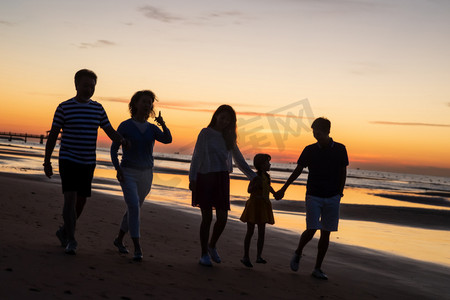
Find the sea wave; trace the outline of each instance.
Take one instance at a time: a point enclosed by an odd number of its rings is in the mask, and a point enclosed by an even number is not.
[[[425,175],[407,174],[366,170],[353,169],[349,168],[345,187],[379,190],[395,191],[418,192],[428,193],[429,196],[436,197],[450,197],[450,177],[442,177]],[[36,143],[22,143],[15,141],[7,143],[0,143],[0,156],[2,168],[10,168],[16,170],[27,172],[36,172],[42,170],[42,162],[45,150],[43,145]],[[190,155],[166,153],[154,153],[155,163],[154,172],[184,175],[188,175],[190,164]],[[273,163],[270,173],[274,183],[284,183],[295,168],[296,164],[287,164]],[[107,168],[112,168],[109,153],[109,149],[99,148],[97,151],[97,166]],[[233,180],[247,180],[243,174],[236,167],[231,175]],[[307,169],[303,173],[293,184],[296,185],[306,185]],[[57,148],[54,152],[53,160],[57,160]],[[251,165],[251,161],[247,162]]]

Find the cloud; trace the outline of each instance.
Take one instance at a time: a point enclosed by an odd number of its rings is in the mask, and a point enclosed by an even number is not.
[[[305,119],[314,120],[314,115],[304,115],[298,111],[301,108],[299,103],[293,103],[296,105],[294,109],[283,110],[283,112],[267,107],[268,112],[256,112],[251,110],[264,108],[264,105],[259,105],[236,103],[231,103],[225,103],[231,106],[235,109],[238,118],[251,117],[267,117],[291,119]],[[162,102],[157,102],[156,105],[157,109],[164,109],[191,112],[209,113],[212,117],[212,115],[219,106],[225,104],[217,102],[217,103],[198,101],[164,101]],[[115,102],[128,104],[130,100],[129,98],[113,97],[101,97],[100,100],[103,101]]]
[[[230,11],[214,12],[207,14],[208,17],[213,18],[231,17],[240,16],[243,14],[238,11],[233,10],[235,11]]]
[[[194,102],[165,102],[163,103],[159,103],[156,105],[160,108],[170,109],[182,111],[195,112],[201,112],[208,113],[212,115],[219,106],[224,103],[218,103]],[[260,112],[237,110],[235,109],[238,118],[241,117],[269,117],[286,118],[301,119],[308,118],[301,116],[292,114],[288,112],[285,114],[280,113]],[[247,105],[227,103],[230,105],[235,108],[235,107],[245,107],[256,108],[260,109],[262,107],[259,105]]]
[[[165,101],[156,103],[157,108],[190,112],[200,112],[207,113],[212,115],[218,107],[225,103],[216,103],[197,101]],[[236,110],[236,107],[246,107],[252,109],[256,108],[261,109],[261,105],[236,104],[230,103],[226,103],[232,106],[236,111],[237,117],[257,117],[261,116],[266,117],[273,117],[288,118],[301,119],[308,118],[301,116],[295,115],[291,113],[284,114],[276,113],[268,113],[248,111]],[[103,101],[115,102],[129,104],[130,99],[126,98],[114,97],[101,97],[100,100]]]
[[[83,49],[92,48],[96,48],[112,46],[117,45],[114,42],[106,40],[97,40],[96,42],[92,43],[86,43],[84,42],[77,45],[77,47]]]
[[[164,102],[157,102],[157,106],[160,107],[170,109],[192,111],[197,111],[214,112],[216,108],[225,103],[217,103],[198,101],[168,101],[164,100]],[[106,101],[124,103],[129,104],[130,98],[113,97],[101,97],[101,101]],[[259,108],[263,107],[260,105],[255,105],[236,103],[228,103],[226,104],[236,107]]]
[[[242,13],[236,10],[218,11],[208,12],[198,16],[188,17],[183,16],[168,12],[161,8],[149,5],[141,7],[137,10],[144,14],[145,17],[162,22],[167,23],[173,23],[182,22],[186,24],[197,25],[205,23],[209,23],[216,20],[227,20],[231,18],[235,18],[234,23],[239,25],[240,19],[243,15]]]
[[[147,18],[153,19],[166,23],[170,23],[175,22],[182,21],[185,19],[183,18],[167,12],[160,8],[155,7],[150,5],[145,5],[147,6],[140,7],[138,10],[144,14]]]
[[[234,10],[230,11],[220,11],[212,12],[205,14],[205,15],[198,18],[199,20],[208,22],[214,20],[223,19],[238,18],[236,22],[237,23],[239,23],[239,19],[244,16],[241,12]]]
[[[381,121],[371,121],[370,123],[374,124],[385,125],[413,126],[419,126],[438,127],[449,127],[450,129],[450,124],[437,124],[431,123],[411,122],[399,122]]]
[[[130,99],[121,98],[115,97],[100,97],[101,101],[105,101],[114,102],[124,103],[128,104],[130,100]]]
[[[226,102],[227,103],[219,102],[214,102],[194,101],[165,101],[157,105],[162,106],[176,108],[182,108],[191,107],[197,109],[200,107],[202,108],[207,107],[209,108],[214,107],[213,111],[218,107],[223,104],[227,104],[233,107],[245,107],[258,108],[262,107],[259,105],[255,105],[238,103]]]
[[[0,25],[11,26],[14,24],[8,21],[0,20]]]
[[[361,0],[290,0],[277,0],[273,2],[279,5],[281,1],[287,2],[295,6],[302,11],[308,12],[309,15],[314,14],[321,16],[353,16],[356,14],[366,14],[383,13],[395,7],[396,3],[395,1],[383,1]]]

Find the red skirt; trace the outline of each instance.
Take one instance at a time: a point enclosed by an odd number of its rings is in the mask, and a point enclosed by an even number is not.
[[[230,181],[229,172],[224,171],[222,172],[213,172],[204,174],[200,173],[197,174],[196,186],[192,194],[192,206],[200,207],[202,209],[230,210]]]

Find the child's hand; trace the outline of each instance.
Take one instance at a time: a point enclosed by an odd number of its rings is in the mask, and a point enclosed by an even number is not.
[[[284,196],[284,191],[280,190],[276,192],[275,191],[274,196],[275,200],[281,200]]]

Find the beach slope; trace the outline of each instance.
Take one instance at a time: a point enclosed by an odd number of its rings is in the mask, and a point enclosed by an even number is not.
[[[229,221],[217,248],[224,261],[210,268],[198,265],[200,250],[198,234],[200,219],[199,210],[189,207],[178,209],[150,202],[143,204],[141,215],[142,227],[141,231],[144,260],[139,263],[133,262],[130,255],[120,255],[112,244],[125,208],[124,202],[120,197],[94,192],[77,224],[77,237],[79,248],[76,256],[65,255],[55,236],[56,229],[61,224],[62,196],[57,176],[51,180],[43,176],[0,173],[0,299],[259,299],[446,299],[450,299],[449,268],[389,255],[362,248],[331,244],[323,266],[330,279],[326,281],[317,280],[310,275],[314,264],[317,241],[313,240],[306,250],[298,272],[289,271],[289,261],[298,241],[298,235],[268,227],[264,252],[264,257],[269,263],[265,265],[255,264],[254,269],[248,269],[240,263],[246,226],[239,221]],[[252,242],[251,254],[255,253],[256,242]],[[127,244],[131,246],[131,241],[127,237]]]

